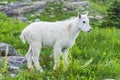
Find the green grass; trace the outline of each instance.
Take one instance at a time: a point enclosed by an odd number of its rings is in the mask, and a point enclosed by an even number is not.
[[[69,79],[74,80],[100,80],[106,78],[114,78],[119,80],[120,76],[120,54],[120,33],[119,35],[120,29],[110,28],[103,29],[105,28],[101,28],[95,27],[97,28],[93,28],[91,33],[87,33],[81,32],[78,37],[75,44],[71,50],[70,51],[71,56],[70,60],[70,64],[67,70],[65,71],[62,67],[56,71],[54,71],[52,70],[53,64],[53,59],[50,59],[49,56],[51,49],[43,49],[41,55],[42,53],[42,57],[43,61],[42,60],[41,64],[45,72],[43,73],[35,72],[37,71],[29,72],[26,68],[28,67],[26,66],[22,67],[22,71],[19,73],[18,73],[17,77],[13,78],[7,77],[4,75],[2,76],[4,76],[3,80],[25,80],[33,80],[31,79],[38,80],[71,80]],[[14,48],[18,48],[18,46],[21,52],[23,49],[27,49],[28,45],[26,48],[23,43],[22,45],[21,42],[17,37],[17,41],[14,39],[14,35],[12,38],[6,37],[7,41],[6,42],[11,40],[11,45],[18,44],[14,46],[16,47]],[[88,63],[92,58],[92,62],[91,62],[86,66],[85,67],[84,65]],[[6,34],[4,37],[7,36]],[[15,40],[14,42],[13,39]],[[84,67],[82,67],[83,65]]]
[[[29,72],[28,70],[24,70],[19,73],[16,78],[5,77],[4,80],[25,80],[62,80],[101,80],[107,78],[113,78],[117,80],[119,80],[120,78],[120,48],[120,38],[119,29],[111,28],[104,29],[98,28],[93,28],[93,31],[90,33],[85,33],[81,32],[78,37],[76,42],[74,46],[70,51],[71,56],[70,60],[70,64],[67,70],[65,71],[62,67],[62,65],[57,71],[53,71],[52,69],[53,65],[53,59],[48,59],[50,58],[44,55],[43,57],[42,55],[43,61],[42,67],[43,67],[45,72],[44,73],[36,72],[37,71]],[[92,58],[92,62],[89,63],[89,59],[90,61]],[[87,66],[83,66],[86,64],[87,64]],[[44,49],[43,51],[45,51]]]
[[[2,80],[100,80],[108,78],[112,78],[118,80],[120,79],[120,33],[119,35],[120,29],[112,28],[99,28],[98,25],[100,25],[99,21],[91,21],[92,31],[91,33],[87,33],[81,32],[80,33],[76,41],[74,46],[70,49],[69,54],[69,67],[65,70],[63,67],[62,61],[60,64],[62,65],[55,71],[53,71],[53,64],[54,66],[53,58],[52,60],[49,56],[51,52],[52,54],[52,49],[50,48],[46,48],[42,49],[41,55],[42,61],[40,62],[44,70],[44,72],[42,73],[35,71],[28,71],[27,69],[27,65],[25,64],[20,67],[21,71],[20,73],[17,73],[17,76],[13,78],[10,77],[8,71],[4,73],[1,72],[3,70],[1,60],[0,62],[0,80],[2,76]],[[13,45],[14,48],[18,50],[21,54],[25,55],[28,49],[28,44],[22,44],[22,42],[19,37],[21,32],[29,23],[24,23],[20,21],[16,21],[11,18],[9,18],[1,13],[0,14],[0,42],[5,42]],[[53,18],[49,17],[49,15],[54,14],[47,10],[49,10],[49,6],[53,6],[54,8],[54,5],[49,4],[49,5],[45,10],[39,17],[42,20],[53,21],[62,20],[71,16],[74,16],[78,14],[76,12],[64,13],[57,13],[60,11],[55,10],[53,11],[55,15],[55,17]],[[94,10],[99,10],[95,13],[104,13],[104,15],[106,11],[105,10],[106,6],[104,6],[104,10],[100,9],[100,6],[94,3],[92,3],[94,8],[96,8]],[[94,14],[93,10],[92,11],[89,7],[88,11],[89,9],[91,13],[89,14]],[[36,18],[30,18],[28,14],[27,16],[32,20]],[[45,16],[48,15],[47,17]]]

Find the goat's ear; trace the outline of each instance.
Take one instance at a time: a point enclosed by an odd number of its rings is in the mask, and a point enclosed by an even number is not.
[[[85,15],[88,15],[89,12],[87,11]]]
[[[81,15],[78,11],[78,17],[81,18]]]

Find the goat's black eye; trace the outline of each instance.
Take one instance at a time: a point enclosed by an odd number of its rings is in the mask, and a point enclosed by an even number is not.
[[[84,20],[83,23],[86,23]]]

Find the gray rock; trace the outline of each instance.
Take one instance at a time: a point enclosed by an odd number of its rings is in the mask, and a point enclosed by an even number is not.
[[[104,17],[100,15],[96,15],[95,18],[98,20],[102,20],[103,18]]]
[[[38,9],[40,9],[44,8],[44,7],[46,3],[47,2],[41,1],[39,2],[34,2],[32,5],[18,8],[13,10],[14,13],[18,15],[25,14],[25,13],[29,13]]]
[[[56,0],[46,0],[47,2],[51,2],[52,3],[58,1]]]
[[[35,15],[33,14],[31,14],[30,17],[35,17]]]
[[[4,11],[6,7],[2,5],[0,5],[0,11]]]
[[[28,3],[27,4],[22,2],[12,2],[9,4],[8,5],[3,12],[9,16],[11,17],[12,16],[19,15],[15,13],[14,10],[15,9],[26,6]]]
[[[27,62],[24,56],[8,56],[8,60],[9,68],[8,66],[10,73],[16,73],[20,72],[20,67],[23,63],[27,63]],[[4,66],[4,64],[6,60],[5,59],[7,58],[3,57],[0,57],[0,61],[2,64],[0,66]]]
[[[54,18],[56,16],[54,15],[50,15],[51,18]]]
[[[16,15],[18,15],[13,12],[13,8],[8,6],[3,10],[4,13],[10,17]]]
[[[15,77],[17,75],[15,74],[10,74],[11,77]]]
[[[10,56],[9,55],[8,60],[10,66],[20,67],[22,64],[27,62],[25,58],[26,57],[20,56]]]
[[[7,6],[13,9],[15,9],[19,7],[20,7],[20,3],[18,2],[12,2]]]
[[[66,8],[64,8],[61,10],[67,12],[69,10]]]
[[[32,0],[22,0],[27,3],[32,3]]]
[[[63,11],[72,11],[77,9],[81,10],[85,10],[85,8],[89,6],[89,2],[87,1],[77,1],[79,2],[71,1],[72,2],[68,1],[64,1],[64,7]],[[65,10],[65,8],[66,8],[66,9]]]
[[[9,68],[10,75],[11,77],[15,77],[18,72],[20,72],[20,71],[19,67],[11,66]]]
[[[95,19],[95,17],[93,16],[88,16],[89,19]]]
[[[72,11],[76,9],[73,7],[74,6],[69,3],[65,3],[64,6],[63,11],[67,11],[65,12],[70,11]]]
[[[46,1],[39,1],[33,2],[29,0],[30,1],[18,2],[12,2],[2,11],[10,17],[14,16],[18,15],[16,16],[27,13],[34,11],[38,9],[43,9],[46,3]]]
[[[24,22],[28,22],[28,19],[26,17],[22,16],[18,16],[17,19],[18,20],[20,20]]]
[[[80,1],[78,2],[72,2],[73,5],[82,6],[86,7],[87,5],[88,7],[89,3],[88,1]]]
[[[36,21],[34,22],[40,22],[40,19],[38,18],[34,20]]]
[[[12,45],[4,43],[0,43],[0,56],[5,56],[7,47],[8,45],[8,56],[19,56],[20,55],[12,46]]]
[[[20,71],[19,67],[11,66],[8,68],[11,70],[17,70],[19,73]]]
[[[25,2],[21,2],[15,1],[17,2],[12,2],[7,6],[13,9],[15,9],[26,6],[31,5],[33,3]]]
[[[85,7],[81,6],[76,7],[80,10],[84,11],[85,9]]]
[[[75,2],[84,1],[88,1],[86,0],[65,0],[63,1]]]
[[[114,79],[103,79],[106,80],[116,80]]]

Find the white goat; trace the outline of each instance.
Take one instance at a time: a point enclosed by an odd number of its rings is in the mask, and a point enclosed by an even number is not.
[[[68,62],[68,53],[67,53],[68,51],[73,45],[74,44],[77,37],[80,31],[81,30],[85,32],[90,32],[91,30],[91,28],[89,24],[89,20],[87,16],[87,14],[82,15],[78,14],[78,17],[77,17],[73,19],[63,21],[51,22],[35,22],[26,27],[22,32],[21,37],[20,35],[21,40],[25,43],[26,40],[30,46],[29,45],[29,49],[28,52],[26,56],[28,66],[29,70],[30,68],[34,68],[33,67],[32,61],[33,62],[36,69],[41,71],[42,72],[43,70],[41,66],[39,65],[39,61],[38,61],[40,53],[42,47],[53,47],[54,59],[54,66],[53,68],[54,70],[58,67],[59,63],[58,65],[59,56],[57,55],[62,54],[64,56],[63,59],[66,66],[67,66]]]

